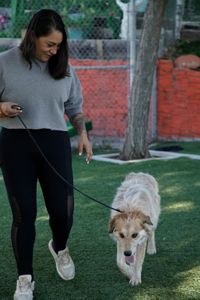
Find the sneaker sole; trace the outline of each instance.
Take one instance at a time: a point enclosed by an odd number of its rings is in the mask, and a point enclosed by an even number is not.
[[[33,299],[33,295],[30,296],[31,295],[23,294],[22,296],[25,297],[27,298],[26,299],[32,300]],[[13,297],[14,300],[19,300],[20,298],[18,297],[21,297],[21,294],[20,296],[14,295],[14,299]],[[27,296],[29,296],[29,297],[28,299]]]

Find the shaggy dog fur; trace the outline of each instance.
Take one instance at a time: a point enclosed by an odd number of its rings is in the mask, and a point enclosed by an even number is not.
[[[122,183],[117,192],[112,204],[113,208],[119,209],[122,213],[112,210],[109,225],[109,232],[117,243],[117,265],[123,274],[130,279],[130,285],[137,285],[141,283],[141,279],[142,267],[144,260],[146,249],[148,254],[156,254],[155,233],[155,229],[156,229],[160,213],[160,199],[158,187],[158,184],[154,177],[148,174],[140,173],[130,173]]]

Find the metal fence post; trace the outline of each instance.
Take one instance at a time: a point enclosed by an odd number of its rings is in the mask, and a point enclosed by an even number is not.
[[[128,38],[130,50],[130,73],[129,77],[130,83],[130,91],[131,89],[135,71],[136,55],[136,7],[135,0],[130,0],[128,7]]]

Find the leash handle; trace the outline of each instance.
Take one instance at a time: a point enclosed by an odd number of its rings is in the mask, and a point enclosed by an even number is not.
[[[94,198],[83,192],[67,181],[55,168],[50,162],[47,158],[43,152],[35,139],[32,135],[30,131],[22,119],[21,116],[17,115],[18,119],[19,119],[23,126],[26,130],[32,141],[44,159],[49,166],[59,178],[69,186],[71,187],[82,195],[95,202],[105,207],[118,212],[122,212],[120,210],[112,207]]]

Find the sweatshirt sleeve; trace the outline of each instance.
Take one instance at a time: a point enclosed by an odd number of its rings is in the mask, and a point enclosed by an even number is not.
[[[71,84],[70,88],[69,97],[65,103],[64,102],[65,108],[65,112],[66,114],[69,118],[77,114],[78,113],[82,113],[82,107],[83,101],[82,90],[80,81],[73,68],[70,65],[69,70],[69,71],[71,78]]]

